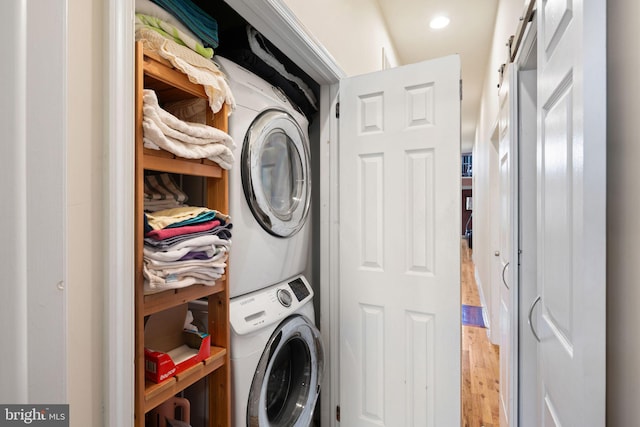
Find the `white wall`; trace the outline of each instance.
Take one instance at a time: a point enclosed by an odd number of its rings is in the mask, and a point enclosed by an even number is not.
[[[607,158],[607,323],[607,425],[614,426],[636,425],[640,416],[638,397],[640,390],[640,364],[638,358],[640,351],[640,337],[637,331],[640,324],[640,287],[638,283],[638,252],[640,241],[638,230],[640,217],[640,145],[638,141],[640,133],[640,73],[640,40],[636,29],[640,26],[640,3],[635,0],[607,1],[608,38],[607,43],[608,56]]]
[[[299,19],[302,24],[332,55],[341,68],[350,76],[376,71],[382,69],[382,49],[384,48],[392,67],[399,65],[393,44],[389,37],[384,20],[376,0],[326,0],[321,2],[302,0],[283,0]]]
[[[103,301],[104,289],[103,270],[104,256],[103,225],[106,219],[103,214],[104,128],[103,79],[105,75],[104,22],[104,0],[68,0],[69,39],[68,60],[68,288],[68,329],[69,397],[71,426],[103,426],[103,357],[104,325]]]

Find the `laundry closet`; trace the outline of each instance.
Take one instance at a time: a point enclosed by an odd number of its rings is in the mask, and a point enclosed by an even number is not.
[[[224,2],[136,1],[136,190],[135,411],[136,425],[309,425],[320,417],[315,409],[324,371],[324,346],[316,322],[319,300],[314,280],[319,266],[313,264],[313,235],[319,232],[312,219],[318,190],[312,186],[314,170],[318,165],[319,85]]]
[[[457,55],[347,79],[323,49],[304,31],[289,10],[261,2],[229,1],[230,6],[199,1],[199,5],[220,23],[220,57],[225,57],[224,34],[232,34],[235,45],[225,54],[240,62],[248,49],[258,47],[277,58],[296,78],[286,77],[303,91],[293,95],[264,75],[259,79],[225,58],[218,61],[235,100],[235,110],[228,116],[228,130],[236,145],[236,167],[227,172],[229,212],[233,225],[228,272],[230,328],[223,369],[230,369],[230,381],[217,387],[231,386],[229,410],[234,422],[260,424],[307,425],[315,416],[325,426],[339,420],[349,426],[364,416],[372,421],[390,419],[426,424],[429,419],[444,426],[459,421],[458,410],[439,411],[435,408],[459,404],[459,374],[459,332],[460,128],[460,61]],[[397,395],[405,395],[408,407],[400,408],[391,403]],[[184,392],[204,396],[202,381]],[[314,396],[322,390],[320,404],[313,414]],[[190,413],[200,414],[206,405],[198,404]],[[434,372],[450,372],[450,377],[437,376]],[[255,58],[244,63],[250,69]]]

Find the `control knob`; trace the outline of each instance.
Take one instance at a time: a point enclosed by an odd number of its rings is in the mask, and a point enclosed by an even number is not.
[[[285,307],[290,307],[292,302],[292,296],[290,292],[288,290],[284,289],[278,289],[277,294],[278,301]]]

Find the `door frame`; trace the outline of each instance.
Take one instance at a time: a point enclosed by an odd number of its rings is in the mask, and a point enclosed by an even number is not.
[[[134,181],[133,176],[134,154],[134,75],[131,71],[134,67],[134,0],[106,0],[105,6],[107,65],[104,89],[106,101],[106,147],[107,165],[105,169],[106,213],[108,221],[105,225],[106,258],[103,274],[105,286],[105,345],[108,350],[103,367],[105,398],[105,425],[131,425],[134,417],[133,403],[134,395],[133,379],[134,341],[133,325],[134,305],[134,269],[133,262],[134,232]],[[320,141],[327,141],[320,145],[320,176],[329,177],[319,183],[320,202],[317,210],[323,226],[320,235],[320,283],[313,286],[320,289],[320,324],[323,340],[331,344],[331,356],[326,359],[321,414],[323,426],[335,423],[334,409],[338,402],[337,388],[327,386],[337,384],[338,372],[330,363],[338,355],[337,326],[338,261],[337,244],[337,200],[337,132],[335,120],[335,106],[338,81],[346,75],[324,47],[302,26],[283,0],[227,0],[228,4],[269,39],[287,56],[320,85]]]
[[[133,425],[134,417],[134,238],[134,131],[134,48],[133,20],[134,0],[110,0],[105,3],[106,12],[105,16],[107,51],[108,58],[104,91],[106,99],[106,144],[107,163],[105,170],[106,218],[105,231],[106,257],[103,273],[105,288],[104,300],[105,326],[104,344],[106,349],[103,371],[104,391],[104,414],[106,426]]]

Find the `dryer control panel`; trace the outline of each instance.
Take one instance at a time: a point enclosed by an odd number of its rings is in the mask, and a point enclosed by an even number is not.
[[[313,291],[305,277],[301,275],[294,278],[255,292],[231,299],[230,304],[230,323],[236,333],[240,335],[244,335],[278,322],[300,310],[305,304],[312,303]]]

